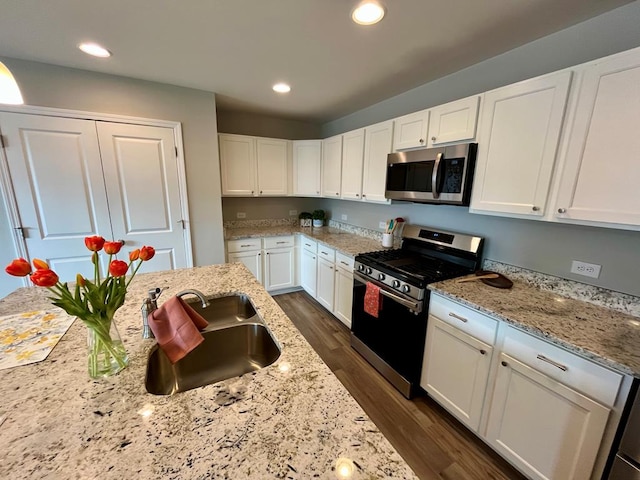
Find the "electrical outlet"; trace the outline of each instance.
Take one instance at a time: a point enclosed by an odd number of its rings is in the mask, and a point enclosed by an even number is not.
[[[246,213],[244,212],[237,212],[237,217],[238,219],[242,219],[246,218]]]
[[[379,223],[379,228],[385,230],[386,228],[386,222],[382,221],[380,222]]]
[[[296,210],[289,210],[289,216],[296,216],[298,215],[298,211]]]
[[[571,267],[571,273],[594,278],[598,278],[601,270],[601,265],[594,264],[573,260]]]
[[[348,217],[346,214],[342,214],[341,216],[341,220],[343,221],[347,221]]]

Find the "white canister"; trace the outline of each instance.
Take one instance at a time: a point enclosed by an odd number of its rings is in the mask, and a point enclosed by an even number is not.
[[[383,233],[382,236],[382,246],[385,247],[392,247],[393,245],[393,235],[390,233]]]

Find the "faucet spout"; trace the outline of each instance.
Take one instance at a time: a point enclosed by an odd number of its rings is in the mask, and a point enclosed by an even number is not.
[[[197,296],[200,300],[202,303],[202,308],[207,308],[210,304],[203,293],[198,290],[194,289],[186,289],[176,294],[177,297],[181,297],[185,295],[191,294]]]
[[[142,336],[143,339],[155,338],[149,326],[148,321],[148,317],[150,313],[157,309],[157,301],[162,292],[162,288],[157,288],[148,290],[148,296],[143,302],[141,309],[143,325]]]

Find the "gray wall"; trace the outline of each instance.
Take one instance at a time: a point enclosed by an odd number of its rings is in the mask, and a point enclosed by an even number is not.
[[[320,208],[321,199],[311,198],[283,197],[266,197],[254,198],[226,197],[222,199],[223,215],[225,221],[234,221],[239,220],[236,213],[241,212],[246,213],[246,220],[275,219],[282,219],[289,218],[289,210],[297,210],[298,214],[303,211],[311,212],[315,209]]]
[[[625,50],[640,46],[640,0],[632,3],[500,55],[493,58],[386,100],[334,121],[322,125],[323,138],[458,99],[571,66]]]
[[[217,118],[218,120],[218,132],[223,133],[237,134],[296,140],[321,138],[321,126],[318,124],[288,119],[283,119],[270,116],[247,113],[218,110]]]
[[[219,162],[218,151],[215,95],[209,92],[56,66],[7,58],[0,58],[9,68],[20,85],[26,104],[31,105],[176,121],[181,122],[182,126],[194,262],[195,266],[224,262],[224,253]],[[8,227],[4,219],[0,229]]]

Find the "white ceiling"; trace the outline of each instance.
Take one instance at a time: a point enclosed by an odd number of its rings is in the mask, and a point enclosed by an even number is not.
[[[319,122],[332,120],[625,4],[632,0],[383,0],[388,13],[379,25],[364,27],[351,23],[350,14],[356,0],[0,0],[0,55],[155,81],[216,92],[219,108],[255,112]],[[111,59],[98,59],[86,56],[75,47],[79,42],[89,40],[99,42],[113,52]],[[292,84],[292,92],[286,96],[274,93],[270,87],[279,80]]]

